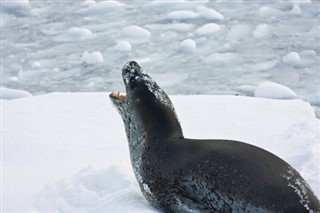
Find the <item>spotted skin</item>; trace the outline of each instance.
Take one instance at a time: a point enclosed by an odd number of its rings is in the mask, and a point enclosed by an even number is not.
[[[136,62],[130,61],[122,68],[122,74],[127,94],[113,93],[109,96],[123,119],[128,141],[132,166],[141,190],[146,199],[153,205],[164,212],[188,212],[192,213],[227,212],[288,212],[292,213],[313,212],[320,212],[320,203],[309,186],[296,170],[280,158],[265,150],[240,141],[222,140],[200,140],[184,138],[182,131],[173,106],[168,96],[142,69]]]

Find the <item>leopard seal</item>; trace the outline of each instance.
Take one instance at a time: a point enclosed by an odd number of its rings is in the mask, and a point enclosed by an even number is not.
[[[271,153],[258,147],[239,141],[225,140],[221,139],[207,140],[189,139],[184,137],[173,105],[166,93],[150,78],[135,61],[130,61],[122,68],[122,75],[126,90],[126,94],[115,92],[110,93],[110,98],[122,117],[129,145],[130,155],[133,170],[142,192],[148,202],[164,212],[188,212],[192,213],[221,212],[288,212],[292,213],[299,212],[320,212],[320,205],[319,201],[309,186],[296,170],[283,160]]]

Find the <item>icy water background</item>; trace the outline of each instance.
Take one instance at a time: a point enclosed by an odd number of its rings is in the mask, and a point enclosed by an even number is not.
[[[121,67],[129,60],[137,60],[142,66],[168,94],[234,94],[251,96],[256,86],[264,81],[273,81],[287,86],[316,107],[319,116],[320,97],[319,88],[320,75],[319,38],[320,2],[308,0],[294,1],[178,1],[31,1],[1,1],[1,45],[2,87],[25,90],[35,95],[53,92],[124,91],[121,75]]]

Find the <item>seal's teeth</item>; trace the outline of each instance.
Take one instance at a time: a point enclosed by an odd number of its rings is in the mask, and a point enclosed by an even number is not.
[[[118,92],[111,92],[110,97],[113,98],[121,100],[124,100],[126,98],[126,94]]]

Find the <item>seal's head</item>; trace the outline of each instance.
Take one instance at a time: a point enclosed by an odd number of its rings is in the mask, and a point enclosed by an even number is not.
[[[182,138],[182,133],[181,128],[179,123],[173,106],[167,94],[153,81],[149,75],[144,72],[137,62],[131,61],[125,64],[122,70],[122,76],[126,90],[126,95],[118,92],[112,92],[110,95],[111,100],[118,110],[124,120],[125,126],[129,117],[133,118],[140,122],[144,132],[148,135],[158,132],[161,136],[168,137],[175,137]]]

